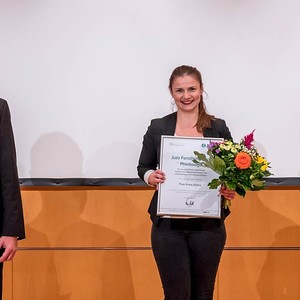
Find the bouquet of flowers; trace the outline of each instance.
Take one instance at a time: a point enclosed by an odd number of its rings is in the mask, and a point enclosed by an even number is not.
[[[263,157],[259,154],[257,148],[253,145],[254,137],[254,130],[250,134],[245,136],[239,143],[234,142],[230,140],[226,140],[221,142],[213,142],[208,145],[207,157],[205,154],[193,151],[197,158],[192,162],[203,165],[211,169],[217,173],[219,177],[212,180],[208,185],[211,189],[215,189],[219,186],[222,185],[229,189],[234,190],[241,196],[244,197],[247,191],[255,191],[265,189],[265,177],[272,175],[268,169],[270,168],[270,163]],[[229,207],[231,203],[230,199],[225,199],[224,204],[225,208]]]

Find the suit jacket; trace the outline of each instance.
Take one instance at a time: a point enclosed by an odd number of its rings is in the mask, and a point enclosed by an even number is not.
[[[152,120],[150,125],[143,139],[143,145],[138,164],[137,171],[138,169],[138,174],[141,179],[144,179],[144,174],[149,170],[156,170],[160,161],[160,157],[161,135],[174,135],[176,126],[177,116],[176,112],[166,116],[162,118]],[[211,124],[211,128],[206,128],[203,133],[204,137],[212,137],[217,138],[232,139],[231,134],[227,126],[225,121],[221,119],[214,119]],[[151,201],[148,211],[153,222],[156,224],[159,218],[156,214],[157,210],[157,191],[156,191]],[[223,214],[225,216],[229,215],[229,210],[225,210]]]
[[[21,239],[25,238],[24,222],[19,181],[17,169],[15,146],[9,108],[7,102],[0,98],[0,236],[15,236]]]

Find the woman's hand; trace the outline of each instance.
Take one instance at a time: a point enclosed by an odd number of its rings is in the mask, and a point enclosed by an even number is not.
[[[158,169],[158,170],[155,171],[150,174],[148,178],[148,183],[151,185],[156,186],[160,183],[163,183],[165,180],[165,175],[162,171]]]
[[[225,185],[222,185],[219,191],[220,195],[222,195],[224,198],[224,207],[227,208],[231,205],[231,200],[235,198],[236,192],[233,190],[227,189]]]
[[[219,192],[220,192],[221,195],[225,197],[225,198],[230,200],[234,199],[234,198],[236,194],[237,193],[233,190],[228,189],[227,190],[225,186],[222,186]]]

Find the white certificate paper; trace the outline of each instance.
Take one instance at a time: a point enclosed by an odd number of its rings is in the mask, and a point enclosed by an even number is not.
[[[159,185],[158,196],[158,203],[157,214],[161,216],[180,217],[196,217],[221,218],[221,200],[218,189],[209,189],[208,184],[213,178],[217,178],[219,175],[209,168],[192,162],[196,157],[194,151],[206,154],[208,144],[213,141],[221,141],[224,139],[168,136],[163,135],[161,141],[161,149],[160,168],[165,174],[166,178],[165,182]]]

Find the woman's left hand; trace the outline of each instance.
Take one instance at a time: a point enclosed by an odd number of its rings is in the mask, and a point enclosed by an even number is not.
[[[225,199],[231,200],[235,198],[236,192],[233,190],[228,189],[224,186],[223,185],[220,189],[220,191],[219,191],[222,196],[224,196]]]

